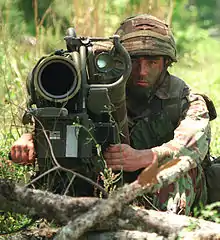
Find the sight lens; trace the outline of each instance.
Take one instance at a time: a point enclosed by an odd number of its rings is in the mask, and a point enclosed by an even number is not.
[[[107,72],[112,70],[113,62],[112,58],[109,54],[105,53],[103,53],[99,54],[96,58],[96,67],[97,67],[99,71],[103,72]]]

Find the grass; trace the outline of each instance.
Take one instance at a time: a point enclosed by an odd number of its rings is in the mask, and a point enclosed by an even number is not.
[[[203,93],[207,95],[214,103],[218,117],[220,114],[220,72],[219,67],[220,55],[218,50],[219,46],[219,41],[209,38],[193,46],[195,47],[192,52],[185,53],[183,57],[171,68],[171,72],[181,78],[185,80],[190,86],[193,92]],[[212,131],[211,154],[216,156],[220,155],[220,124],[219,117],[211,122]]]
[[[41,56],[55,49],[66,48],[63,39],[64,34],[58,22],[55,29],[49,27],[46,29],[42,26],[37,26],[37,44],[35,47],[26,41],[20,36],[16,37],[10,36],[6,25],[2,26],[0,33],[0,82],[1,86],[0,93],[0,108],[1,112],[0,119],[0,142],[1,146],[0,153],[0,177],[5,177],[10,178],[19,182],[26,169],[12,165],[8,165],[7,158],[10,147],[12,144],[23,132],[28,131],[28,127],[22,126],[21,121],[22,116],[28,98],[25,87],[27,74]],[[209,38],[206,34],[204,39],[193,39],[190,32],[188,39],[189,48],[185,49],[185,53],[182,53],[178,63],[171,68],[170,72],[185,80],[190,85],[194,92],[199,92],[207,94],[214,101],[219,116],[220,114],[220,76],[219,63],[220,59],[219,46],[219,42]],[[114,29],[108,25],[112,15],[109,13],[110,9],[99,4],[98,13],[105,12],[109,12],[108,16],[104,20],[92,10],[85,15],[82,6],[76,7],[83,10],[78,12],[72,20],[76,22],[79,30],[78,33],[88,35],[113,35]],[[219,118],[211,122],[212,128],[212,132],[211,153],[216,156],[220,155],[220,126]],[[10,214],[11,222],[7,222],[8,226],[4,225],[4,232],[7,228],[13,230],[13,225],[17,229],[23,222],[17,223],[21,220],[25,222],[20,215],[16,216]],[[94,22],[99,22],[93,30],[90,25],[84,24],[92,15]],[[115,27],[118,23],[121,9],[118,13],[118,16],[114,15],[112,22]],[[144,6],[140,5],[140,9],[132,9],[137,12]],[[123,18],[127,15],[131,15],[123,12]],[[117,1],[113,1],[113,8]],[[183,34],[187,35],[187,31]],[[100,1],[95,2],[100,3]]]

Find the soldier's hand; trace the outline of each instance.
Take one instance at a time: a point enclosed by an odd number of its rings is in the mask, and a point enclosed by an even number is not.
[[[137,150],[126,144],[117,144],[111,146],[107,148],[106,152],[104,153],[104,157],[109,168],[112,168],[112,170],[118,170],[122,169],[125,171],[131,171],[129,172],[135,171],[142,168],[146,168],[148,166],[153,162],[154,158],[154,154],[151,149],[143,150]]]
[[[34,147],[33,138],[32,134],[28,133],[24,134],[12,145],[10,155],[11,153],[11,159],[13,162],[21,164],[26,165],[32,164],[35,160],[35,152]]]

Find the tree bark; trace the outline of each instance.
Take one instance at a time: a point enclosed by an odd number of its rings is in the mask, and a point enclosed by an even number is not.
[[[65,224],[69,221],[72,216],[78,216],[82,212],[88,211],[87,210],[100,199],[95,198],[74,198],[67,196],[63,196],[45,191],[22,187],[16,185],[10,181],[2,179],[0,179],[0,202],[1,210],[14,212],[26,214],[32,216],[38,215],[40,217],[48,219],[49,221],[54,220],[59,224]]]
[[[137,196],[148,192],[152,192],[167,184],[171,183],[194,166],[194,162],[187,158],[184,158],[183,161],[175,161],[158,169],[155,165],[143,171],[136,181],[117,190],[108,199],[86,198],[75,198],[57,195],[47,192],[17,186],[10,182],[5,180],[0,180],[0,202],[1,210],[7,211],[11,210],[15,212],[24,213],[33,216],[37,215],[44,218],[54,221],[62,225],[67,224],[55,237],[55,239],[79,239],[89,231],[98,231],[102,230],[106,231],[127,230],[138,230],[145,233],[154,231],[165,237],[175,236],[176,237],[180,235],[186,238],[191,239],[195,237],[199,239],[220,239],[220,224],[184,216],[181,216],[169,213],[150,210],[139,209],[135,209],[127,205]]]
[[[96,239],[103,240],[112,240],[112,239],[116,240],[120,240],[124,239],[129,240],[144,240],[148,239],[157,240],[164,240],[168,238],[161,236],[157,235],[159,234],[146,232],[134,231],[122,230],[120,231],[114,231],[108,232],[110,231],[104,232],[90,232],[81,237],[79,240],[98,240]],[[5,239],[0,237],[0,240],[31,240],[43,240],[41,239],[48,240],[52,239],[44,236],[36,236],[32,235],[29,233],[20,233],[12,236],[8,236]],[[172,240],[171,238],[168,240]]]
[[[113,240],[111,239],[120,240],[124,239],[129,240],[174,240],[178,239],[187,240],[191,239],[202,240],[216,240],[220,239],[220,235],[218,234],[219,235],[214,234],[209,231],[207,232],[203,232],[201,231],[200,233],[188,232],[186,231],[178,234],[178,235],[174,234],[171,234],[167,236],[163,236],[163,235],[151,232],[147,232],[127,230],[109,231],[101,232],[96,230],[95,232],[88,232],[79,238],[78,240]],[[45,240],[49,240],[54,239],[52,235],[50,236],[41,235],[36,232],[30,233],[32,232],[22,232],[24,233],[19,233],[15,235],[6,235],[5,237],[1,236],[0,235],[0,240],[40,240],[44,239]]]
[[[129,203],[137,197],[142,195],[145,193],[154,192],[159,189],[166,185],[170,184],[176,180],[185,173],[196,166],[195,161],[188,156],[185,156],[180,159],[175,159],[165,164],[158,168],[157,161],[155,161],[148,167],[142,171],[137,180],[130,184],[126,185],[111,194],[108,199],[100,201],[100,203],[96,204],[88,211],[67,224],[68,225],[64,226],[55,238],[55,240],[78,239],[84,233],[89,230],[95,225],[100,222],[104,222],[110,214],[120,214],[121,210],[124,205]]]
[[[119,216],[112,215],[105,221],[97,223],[91,230],[95,231],[115,231],[116,229],[133,230],[138,230],[142,232],[151,232],[153,231],[160,234],[165,237],[172,235],[176,236],[183,230],[182,236],[187,236],[191,237],[195,236],[199,239],[203,237],[212,237],[216,239],[220,238],[220,224],[219,224],[190,217],[177,215],[169,213],[151,210],[136,208],[125,206]],[[18,186],[14,186],[15,192],[11,191],[14,185],[3,180],[0,183],[0,203],[1,209],[7,211],[11,209],[17,212],[26,214],[35,215],[38,213],[38,216],[52,220],[52,219],[59,223],[67,224],[69,220],[79,217],[81,213],[85,213],[89,209],[100,202],[105,202],[107,201],[94,198],[73,198],[66,196],[61,196],[38,190],[30,189],[26,189]],[[9,200],[10,197],[6,194],[10,192],[11,193],[11,197],[14,196],[14,200]],[[31,197],[31,199],[26,198],[24,202],[23,201],[22,195]],[[185,229],[191,229],[193,232],[184,232]],[[8,198],[6,198],[1,195],[5,193]],[[21,196],[16,199],[15,196],[21,194]],[[29,201],[30,206],[26,206]],[[49,207],[49,211],[44,210]],[[104,205],[103,211],[105,211],[105,207]],[[56,215],[52,213],[56,211]],[[20,198],[21,202],[18,201]],[[53,212],[50,211],[52,208]]]

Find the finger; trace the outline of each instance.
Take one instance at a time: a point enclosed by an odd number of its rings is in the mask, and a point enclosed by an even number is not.
[[[14,159],[16,162],[20,162],[22,158],[22,152],[21,147],[17,147],[19,146],[15,147],[14,153],[15,157]]]
[[[26,133],[22,135],[22,138],[26,139],[24,140],[27,141],[32,141],[33,139],[33,135],[30,133]]]
[[[108,165],[108,168],[111,168],[113,170],[123,170],[123,166],[121,165]]]
[[[120,158],[116,159],[107,159],[106,161],[107,165],[121,165],[121,166],[125,164],[125,163],[124,159]]]
[[[16,158],[15,153],[15,147],[13,145],[11,148],[11,153],[10,151],[11,155],[11,158],[14,162],[15,156]]]
[[[117,160],[118,159],[123,160],[125,157],[125,153],[123,152],[106,152],[105,154],[104,152],[104,157],[106,161],[109,160]]]
[[[125,150],[128,146],[129,145],[123,144],[114,144],[116,145],[111,145],[107,148],[107,152],[113,152],[111,153],[116,152],[121,152]]]
[[[111,164],[106,165],[113,170],[122,170],[128,172],[133,172],[137,170],[133,165],[128,164],[124,165],[120,164],[115,164],[113,165]]]
[[[33,163],[35,158],[35,152],[33,147],[32,146],[29,150],[29,154],[28,158],[30,163]]]
[[[26,146],[22,148],[21,149],[21,162],[24,163],[28,162],[29,158],[29,150],[27,146]]]

